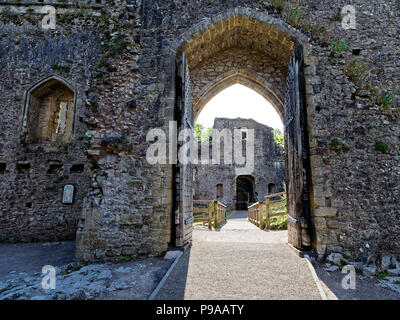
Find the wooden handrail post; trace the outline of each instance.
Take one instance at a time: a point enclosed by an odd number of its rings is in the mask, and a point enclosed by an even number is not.
[[[218,201],[214,201],[214,225],[215,229],[218,228]]]
[[[259,225],[260,229],[263,229],[263,203],[261,202],[259,202]]]
[[[265,198],[266,210],[266,229],[269,230],[270,228],[270,200],[269,198]]]
[[[209,201],[208,206],[208,212],[209,216],[208,217],[208,228],[211,229],[212,229],[212,201]]]

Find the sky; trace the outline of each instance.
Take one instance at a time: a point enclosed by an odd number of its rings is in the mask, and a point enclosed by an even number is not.
[[[253,119],[260,123],[267,125],[275,129],[280,129],[283,133],[283,124],[278,114],[270,103],[265,98],[255,91],[247,87],[240,84],[236,84],[227,88],[211,99],[203,109],[197,119],[196,123],[202,124],[206,128],[212,128],[215,117],[226,118],[238,118]]]

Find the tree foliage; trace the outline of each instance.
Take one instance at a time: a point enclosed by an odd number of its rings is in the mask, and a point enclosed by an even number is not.
[[[274,132],[274,142],[281,146],[283,149],[284,147],[284,137],[282,133],[279,129],[275,129]]]
[[[212,135],[212,128],[205,128],[203,125],[199,124],[195,124],[194,131],[194,136],[196,140],[202,142],[207,141],[211,141]]]

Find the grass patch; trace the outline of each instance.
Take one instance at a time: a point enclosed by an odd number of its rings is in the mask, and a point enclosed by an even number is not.
[[[285,215],[277,217],[275,217],[271,218],[270,223],[270,228],[273,230],[287,230],[287,216]]]
[[[285,6],[286,0],[272,0],[272,2],[271,3],[274,8],[280,12],[283,11],[283,10]]]
[[[359,84],[360,81],[367,71],[367,66],[364,64],[358,59],[354,59],[351,63],[347,65],[345,72],[346,76],[355,84]]]
[[[70,67],[65,65],[57,64],[59,63],[54,63],[52,67],[54,69],[52,70],[57,70],[62,71],[68,73],[70,72]]]
[[[379,279],[383,279],[389,275],[385,272],[381,273],[380,273],[375,276]]]
[[[122,256],[121,263],[126,263],[131,261],[132,259],[132,257],[128,256],[124,256],[123,258]]]
[[[281,216],[275,217],[270,218],[270,230],[287,230],[287,216],[285,215]],[[264,221],[264,230],[266,226],[266,221]]]
[[[330,146],[335,148],[336,147],[340,146],[339,145],[339,143],[338,139],[332,139],[330,143]]]
[[[375,96],[375,100],[378,105],[385,108],[389,108],[392,107],[395,99],[394,93],[388,92],[386,93],[380,94],[376,94]]]
[[[336,21],[342,21],[341,9],[338,9],[337,13],[331,17],[328,19],[333,22]]]
[[[273,230],[287,230],[287,218],[286,214],[285,214],[281,216],[271,217],[270,220],[270,229]],[[271,208],[271,213],[275,213],[285,211],[287,212],[287,204],[283,204],[283,205],[276,207]],[[287,200],[287,198],[286,194],[285,194],[280,197],[281,202]],[[266,219],[264,219],[264,224],[263,228],[265,229],[266,225]],[[264,208],[265,210],[265,205]]]
[[[342,52],[346,50],[347,50],[349,41],[348,39],[340,39],[340,40],[332,42],[331,49],[334,51],[338,52]]]
[[[86,136],[82,139],[83,141],[81,143],[81,150],[85,151],[89,149],[91,145],[91,139],[87,136]]]
[[[305,9],[298,5],[294,8],[291,8],[286,15],[286,18],[289,24],[290,24],[293,26],[298,28],[303,26],[303,22],[305,18],[306,14],[305,13]]]
[[[375,148],[378,152],[379,151],[383,153],[386,153],[387,152],[389,148],[387,144],[383,142],[377,142],[375,146]]]
[[[296,28],[302,29],[305,32],[311,33],[317,36],[319,36],[326,31],[325,26],[312,25],[306,21],[307,9],[306,7],[301,6],[298,1],[295,6],[296,7],[284,6],[284,12],[282,15],[286,20],[289,24]]]
[[[342,150],[345,154],[346,153],[350,151],[350,147],[344,145],[342,146]]]
[[[226,213],[226,217],[228,217],[236,211],[227,211]]]

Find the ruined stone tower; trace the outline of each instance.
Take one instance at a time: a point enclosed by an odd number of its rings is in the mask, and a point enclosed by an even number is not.
[[[247,175],[243,174],[238,175],[236,172],[234,162],[231,158],[233,164],[225,164],[225,159],[221,159],[221,165],[198,165],[194,166],[194,179],[193,186],[194,192],[193,196],[194,200],[217,200],[227,205],[229,210],[242,209],[247,209],[247,206],[257,201],[264,201],[264,196],[284,191],[285,177],[284,156],[284,152],[282,147],[274,141],[273,129],[249,119],[234,119],[216,118],[214,124],[213,128],[217,130],[229,129],[232,133],[234,129],[240,129],[245,134],[248,129],[254,129],[254,147],[257,151],[254,158],[254,170]],[[251,179],[251,185],[249,190],[244,189],[242,193],[237,187],[239,182],[243,178]],[[210,148],[209,155],[212,155],[212,148]],[[239,205],[243,202],[243,206]],[[202,142],[205,143],[211,145],[207,142]]]

